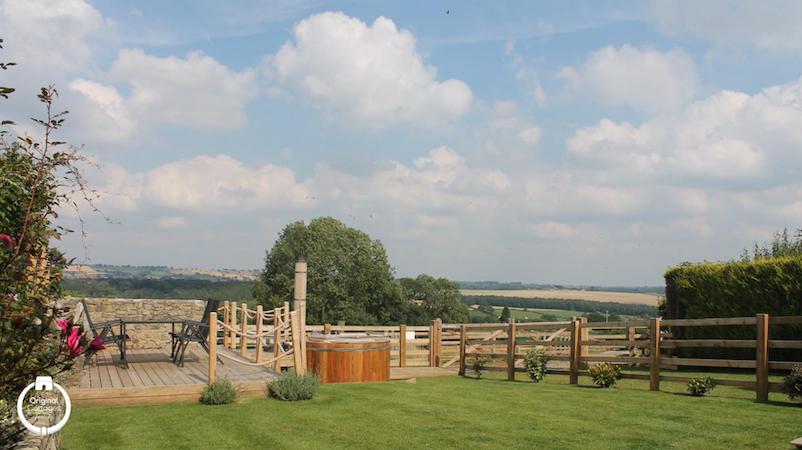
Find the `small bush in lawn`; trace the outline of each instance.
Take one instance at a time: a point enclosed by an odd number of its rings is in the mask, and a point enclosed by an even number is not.
[[[802,400],[802,365],[795,365],[788,375],[784,377],[781,390],[788,395],[790,400]]]
[[[547,363],[548,359],[545,353],[541,348],[536,350],[530,350],[525,356],[525,365],[528,375],[532,382],[538,383],[543,380],[547,372]]]
[[[704,378],[690,378],[688,382],[687,389],[688,393],[692,396],[703,396],[713,389],[716,385],[716,384],[711,377],[706,377]]]
[[[235,401],[237,394],[236,390],[232,384],[226,380],[222,380],[206,386],[201,393],[200,402],[209,405],[219,405],[231,403]]]
[[[476,377],[480,379],[486,369],[488,362],[489,364],[489,359],[482,357],[478,357],[473,360],[470,366]]]
[[[616,384],[617,380],[621,378],[621,373],[618,367],[605,362],[604,363],[595,364],[589,367],[589,374],[597,386],[604,388],[608,388],[613,386]]]
[[[284,372],[267,385],[268,395],[277,399],[285,401],[295,401],[312,399],[319,387],[319,378],[313,374],[299,375],[294,372]]]

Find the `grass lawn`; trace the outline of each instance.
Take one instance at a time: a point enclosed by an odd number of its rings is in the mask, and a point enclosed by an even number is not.
[[[455,377],[419,379],[417,384],[396,383],[323,386],[313,401],[287,403],[270,399],[251,399],[224,406],[181,404],[140,407],[76,407],[64,433],[63,448],[69,450],[103,448],[178,449],[217,448],[438,448],[659,449],[786,449],[791,439],[802,436],[802,407],[785,402],[782,395],[773,393],[769,404],[755,403],[753,392],[731,387],[717,387],[709,397],[696,398],[681,394],[685,386],[678,383],[663,383],[664,392],[648,392],[648,381],[622,380],[616,389],[591,388],[590,379],[582,377],[580,386],[570,386],[565,375],[549,375],[544,383],[508,382],[497,378],[477,379]]]

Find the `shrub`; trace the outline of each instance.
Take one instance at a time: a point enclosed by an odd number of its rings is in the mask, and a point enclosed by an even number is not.
[[[486,367],[489,362],[489,359],[482,357],[478,357],[473,360],[470,366],[474,373],[477,378],[481,378]]]
[[[237,392],[233,385],[227,380],[222,380],[206,386],[201,393],[200,402],[209,405],[217,405],[228,404],[234,402],[237,396]]]
[[[789,399],[792,400],[802,399],[802,365],[795,365],[788,375],[784,377],[781,390],[788,395]]]
[[[529,351],[525,356],[525,365],[529,378],[536,383],[543,380],[547,372],[547,363],[548,359],[543,350],[539,349]]]
[[[294,372],[284,372],[267,385],[268,395],[280,400],[287,401],[295,401],[312,399],[319,387],[319,378],[313,374],[299,375]]]
[[[716,384],[711,377],[706,377],[704,378],[690,378],[688,382],[687,389],[688,393],[692,396],[703,396],[713,389],[716,385]]]
[[[783,316],[788,315],[798,315],[802,307],[802,257],[796,256],[721,263],[684,264],[670,268],[665,274],[666,286],[666,301],[662,308],[663,319],[688,319],[718,317],[752,317],[760,313]],[[675,339],[754,339],[755,327],[751,326],[714,326],[678,327],[672,330]],[[753,359],[755,349],[707,348],[685,348],[676,350],[675,356],[698,358]],[[790,325],[772,328],[772,339],[797,339],[802,331],[802,326]],[[778,360],[801,361],[802,349],[772,349],[772,357]]]
[[[589,367],[589,374],[597,386],[604,388],[608,388],[613,386],[616,384],[617,380],[621,378],[621,373],[618,367],[605,362],[604,363],[595,364]]]

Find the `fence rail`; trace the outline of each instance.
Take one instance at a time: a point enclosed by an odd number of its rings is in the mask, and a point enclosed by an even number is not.
[[[743,387],[756,390],[756,400],[763,402],[768,401],[768,392],[779,390],[781,384],[769,382],[769,370],[784,371],[802,363],[794,361],[773,361],[769,358],[771,349],[802,349],[802,340],[773,340],[769,339],[771,326],[794,325],[802,324],[802,316],[784,316],[771,318],[766,314],[759,314],[753,317],[717,318],[664,320],[658,319],[597,323],[588,323],[583,317],[567,322],[524,324],[466,324],[460,326],[459,366],[461,375],[465,374],[470,358],[483,358],[491,360],[484,369],[495,371],[505,370],[510,380],[514,379],[515,373],[526,370],[522,367],[523,353],[533,348],[542,347],[550,361],[568,361],[567,373],[571,384],[577,384],[579,375],[587,374],[585,368],[592,363],[604,362],[649,368],[649,374],[625,373],[623,377],[650,380],[650,390],[659,390],[661,381],[688,382],[688,377],[661,374],[661,369],[681,366],[715,368],[755,369],[755,381],[716,379],[717,384]],[[698,326],[755,326],[755,339],[675,339],[671,337],[673,328]],[[681,348],[755,348],[755,359],[686,358],[671,355],[671,350]],[[528,330],[555,330],[550,339],[527,334]],[[566,372],[565,368],[557,368],[557,372]],[[477,338],[477,334],[484,334],[485,338]]]
[[[575,318],[570,321],[523,323],[444,324],[437,318],[427,326],[413,326],[307,325],[302,336],[312,333],[335,334],[353,333],[388,336],[391,342],[391,365],[398,367],[424,366],[439,367],[459,367],[459,373],[465,375],[469,359],[486,358],[485,370],[506,372],[508,380],[514,379],[515,373],[525,371],[524,359],[527,352],[536,348],[544,352],[552,364],[550,370],[568,373],[571,385],[578,383],[578,376],[587,374],[587,365],[602,362],[648,368],[649,373],[624,373],[625,378],[648,379],[652,390],[659,390],[661,381],[688,381],[688,377],[664,374],[660,370],[682,366],[712,368],[755,369],[755,381],[716,379],[717,384],[745,387],[756,390],[757,401],[768,401],[768,392],[779,390],[780,384],[769,382],[769,371],[787,371],[801,362],[770,360],[771,349],[802,349],[802,339],[770,340],[771,327],[802,324],[802,316],[771,316],[760,313],[754,317],[746,317],[663,320],[659,319],[588,323],[586,318]],[[300,353],[284,349],[294,339],[293,316],[288,303],[273,310],[263,311],[261,307],[251,311],[244,305],[226,301],[221,311],[220,330],[224,347],[257,364],[263,363],[265,349],[272,349],[271,362],[277,372],[281,367],[304,365]],[[728,326],[755,327],[755,339],[679,339],[672,336],[678,327],[715,327]],[[755,349],[755,357],[750,359],[687,358],[672,353],[683,348]]]

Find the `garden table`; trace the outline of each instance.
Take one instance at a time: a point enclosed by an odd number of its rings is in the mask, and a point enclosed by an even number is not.
[[[174,336],[176,331],[176,323],[180,324],[186,321],[186,319],[145,319],[135,320],[121,319],[122,329],[122,334],[127,336],[127,325],[148,324],[171,324],[171,336]],[[123,350],[121,356],[121,360],[127,369],[128,364],[127,364],[125,348],[127,340],[123,344]],[[171,357],[174,350],[173,348],[171,351]]]

